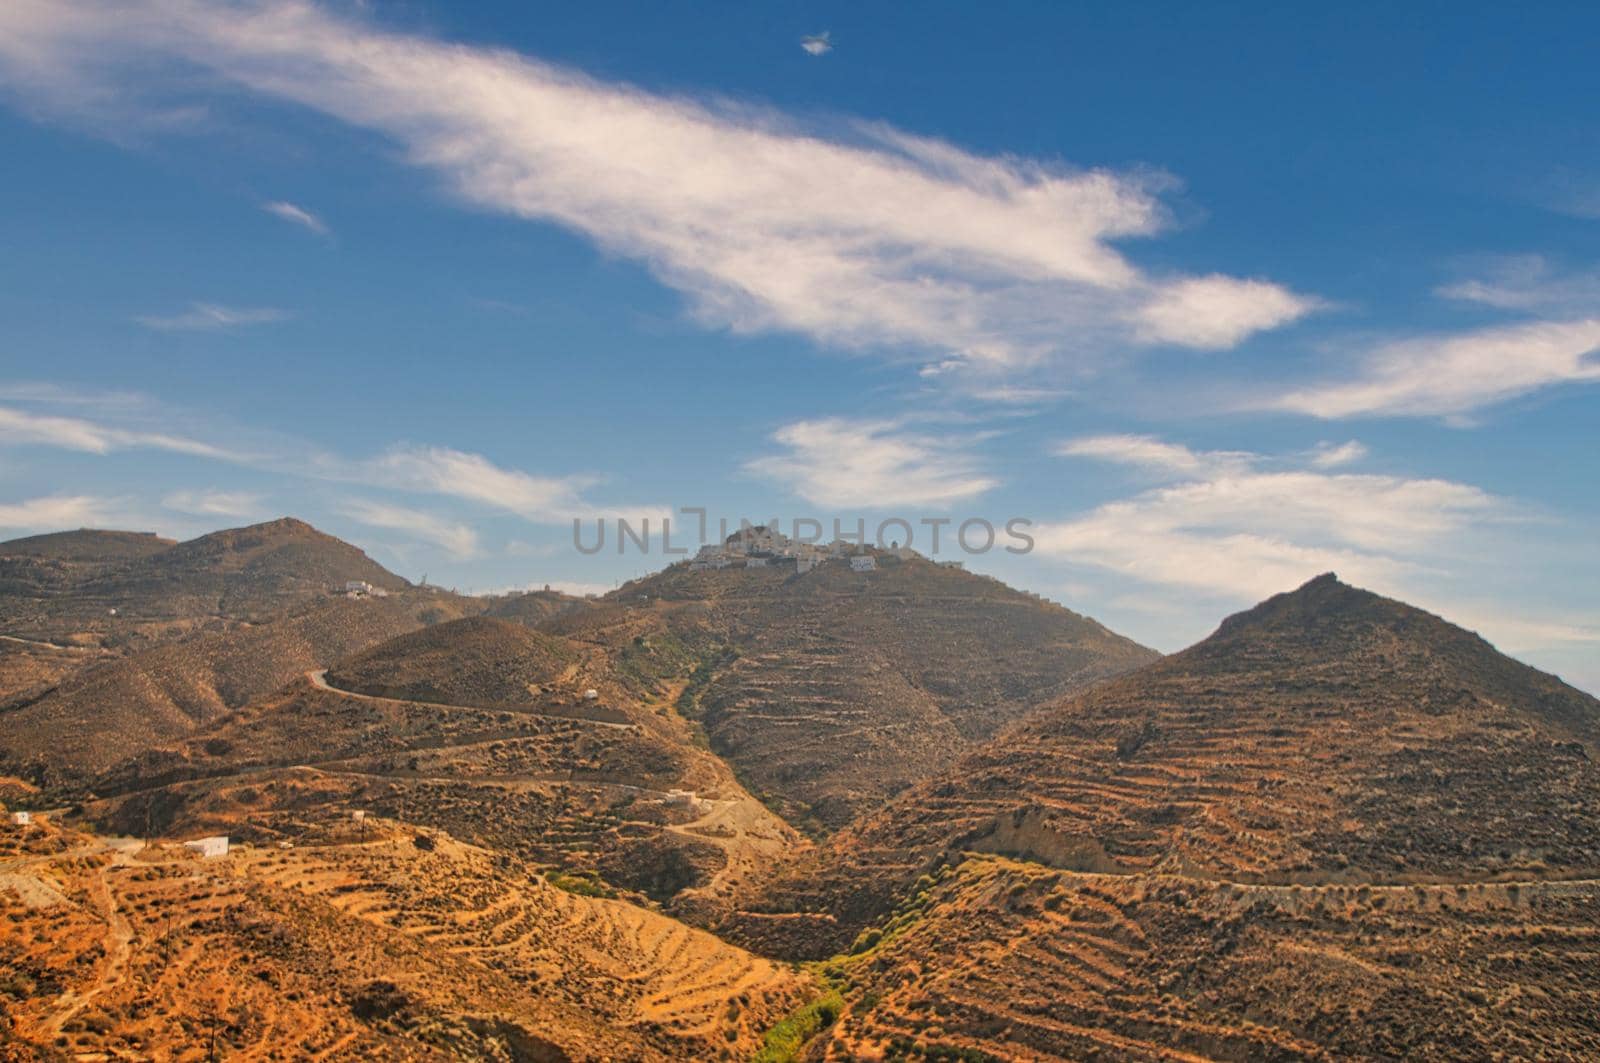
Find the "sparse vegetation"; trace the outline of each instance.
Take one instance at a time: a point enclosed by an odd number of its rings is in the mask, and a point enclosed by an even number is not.
[[[800,1057],[800,1053],[811,1040],[831,1027],[844,1009],[844,1001],[836,990],[829,989],[818,997],[802,1006],[767,1031],[760,1049],[752,1059],[752,1063],[795,1063]]]

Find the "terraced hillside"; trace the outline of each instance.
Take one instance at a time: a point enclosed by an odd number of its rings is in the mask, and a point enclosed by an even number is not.
[[[696,743],[693,727],[672,709],[680,683],[665,683],[653,694],[636,677],[620,673],[608,652],[501,620],[477,618],[449,623],[395,639],[252,704],[170,748],[134,757],[94,781],[93,814],[116,830],[190,832],[225,828],[252,838],[263,816],[285,809],[363,808],[448,830],[459,837],[572,873],[594,875],[606,884],[708,919],[725,909],[728,896],[752,883],[758,872],[792,857],[802,844],[795,832],[748,794],[719,759]]]
[[[514,859],[392,821],[284,817],[273,820],[284,845],[236,849],[224,858],[204,860],[172,844],[148,849],[42,825],[0,836],[0,1050],[34,1046],[72,1058],[203,1058],[214,1042],[217,1058],[482,1060],[743,1059],[751,1056],[763,1031],[815,991],[808,978],[645,909],[557,889]]]
[[[1600,942],[1600,880],[1537,880],[1405,885],[1328,884],[1311,886],[1221,883],[1177,875],[1076,873],[982,854],[927,885],[882,935],[868,934],[856,952],[825,967],[846,1000],[839,1022],[815,1045],[811,1058],[843,1061],[896,1059],[1063,1060],[1579,1059],[1600,1056],[1599,990],[1592,975]]]
[[[400,634],[480,608],[475,600],[419,589],[372,600],[324,596],[273,620],[196,634],[123,657],[80,651],[54,651],[67,662],[53,674],[36,673],[35,685],[0,712],[0,770],[59,787],[80,786],[85,778],[143,750],[183,738],[253,699],[274,691],[307,672]]]
[[[820,832],[837,828],[907,786],[950,765],[962,753],[1028,710],[1155,659],[1156,654],[1069,610],[964,571],[879,551],[877,571],[860,573],[835,560],[801,575],[778,567],[695,571],[682,564],[623,588],[606,599],[607,606],[557,620],[571,637],[585,639],[601,628],[648,640],[650,628],[621,624],[616,609],[652,619],[659,637],[688,646],[698,663],[686,708],[702,724],[714,750],[733,764],[743,780],[792,822]]]
[[[809,865],[781,878],[756,906],[775,913],[813,912],[808,918],[750,916],[748,940],[779,932],[793,939],[768,947],[831,952],[888,909],[912,879],[967,850],[1022,856],[1066,870],[1114,874],[1167,873],[1268,884],[1385,883],[1585,877],[1600,868],[1600,702],[1498,653],[1479,638],[1430,614],[1323,577],[1226,621],[1215,635],[1194,647],[1037,714],[836,840]]]

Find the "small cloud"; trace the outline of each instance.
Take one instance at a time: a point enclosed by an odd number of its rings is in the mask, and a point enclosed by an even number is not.
[[[140,324],[159,331],[213,331],[280,321],[290,316],[284,311],[271,308],[233,308],[214,304],[192,303],[188,310],[171,316],[141,316],[134,319]]]
[[[1151,297],[1137,312],[1137,335],[1148,342],[1169,343],[1195,348],[1214,349],[1230,348],[1255,333],[1290,323],[1321,307],[1320,301],[1266,281],[1214,275],[1187,278],[1159,286]]]
[[[273,201],[262,204],[261,209],[286,221],[304,228],[318,235],[327,236],[330,231],[325,222],[313,212],[287,201]]]
[[[480,555],[478,536],[474,529],[463,523],[451,521],[423,511],[371,501],[356,499],[347,502],[340,510],[344,515],[369,526],[406,532],[420,539],[442,547],[456,560],[469,560]]]
[[[802,49],[812,56],[822,56],[832,51],[831,34],[827,30],[819,34],[802,37],[801,45]]]
[[[907,433],[898,422],[829,418],[791,423],[772,436],[786,451],[747,462],[744,470],[781,484],[810,503],[831,508],[875,508],[898,505],[943,506],[984,493],[998,482],[980,472],[976,462],[963,450],[968,441]]]
[[[13,408],[0,407],[0,445],[45,446],[96,454],[108,454],[117,450],[134,448],[157,449],[196,456],[239,461],[238,455],[198,440],[156,432],[130,430],[79,418],[40,415]]]
[[[230,492],[215,490],[201,491],[176,491],[165,496],[161,502],[164,507],[178,512],[202,516],[216,516],[237,519],[247,519],[261,513],[261,495],[249,492]]]
[[[107,524],[108,500],[92,496],[49,496],[13,503],[0,503],[0,528],[9,531],[45,531]]]
[[[1385,344],[1370,352],[1353,375],[1300,387],[1269,400],[1265,407],[1330,419],[1364,416],[1440,417],[1457,422],[1479,409],[1560,384],[1600,381],[1600,317],[1567,321],[1537,321],[1457,333],[1419,337]]]
[[[1340,467],[1362,460],[1368,453],[1368,448],[1359,442],[1353,440],[1340,445],[1336,445],[1325,443],[1321,444],[1313,451],[1310,460],[1315,467],[1324,469]]]

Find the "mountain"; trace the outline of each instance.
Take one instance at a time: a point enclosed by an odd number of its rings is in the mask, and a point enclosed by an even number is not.
[[[359,579],[386,591],[404,590],[410,584],[379,566],[355,547],[290,517],[266,523],[216,532],[179,543],[130,532],[77,531],[0,543],[0,628],[8,635],[49,643],[83,645],[116,651],[154,644],[211,622],[262,621]]]
[[[657,653],[692,657],[693,670],[682,710],[704,728],[712,749],[733,765],[743,782],[789,820],[817,834],[838,828],[913,783],[951,765],[962,753],[1031,709],[1153,660],[1158,655],[1063,607],[964,570],[886,551],[871,551],[875,570],[859,573],[839,559],[800,573],[794,564],[702,571],[682,563],[619,589],[600,606],[569,613],[551,622],[552,630],[612,643],[636,658],[646,643]]]
[[[1213,1058],[1592,1055],[1599,1045],[1583,976],[1600,916],[1600,701],[1500,654],[1480,638],[1421,610],[1342,584],[1329,574],[1227,620],[1203,643],[1035,713],[775,878],[725,930],[769,952],[836,957],[831,970],[850,1000],[835,1037],[841,1054],[871,1046],[1029,1058],[1167,1058],[1180,1051]]]

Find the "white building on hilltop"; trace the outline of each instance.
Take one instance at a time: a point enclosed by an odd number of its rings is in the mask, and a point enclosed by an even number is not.
[[[31,813],[27,811],[14,811],[10,813],[10,821],[13,825],[20,826],[26,826],[32,823]]]
[[[876,557],[867,553],[866,555],[858,555],[850,557],[850,564],[852,572],[864,572],[876,570],[877,566]]]

